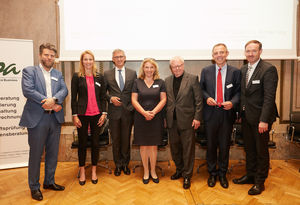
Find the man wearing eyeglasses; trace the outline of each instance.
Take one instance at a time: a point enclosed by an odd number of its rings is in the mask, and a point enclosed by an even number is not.
[[[104,73],[104,78],[106,85],[107,89],[107,93],[106,97],[108,102],[108,113],[110,132],[112,140],[113,153],[113,157],[114,161],[116,167],[114,171],[115,176],[120,176],[122,170],[126,175],[130,175],[130,170],[128,166],[130,159],[130,139],[133,122],[133,111],[134,109],[131,103],[131,94],[132,88],[134,81],[137,77],[136,72],[132,70],[125,67],[126,58],[124,50],[119,49],[115,49],[112,54],[112,60],[115,66],[114,68],[109,70]]]
[[[186,189],[190,188],[191,184],[191,179],[193,171],[195,152],[195,131],[200,125],[200,121],[202,117],[202,95],[199,83],[198,76],[195,76],[184,71],[184,58],[177,56],[170,59],[170,67],[172,75],[165,79],[165,83],[167,95],[166,115],[167,125],[169,132],[169,138],[172,158],[176,166],[176,172],[171,176],[171,180],[175,180],[183,177],[183,188]]]
[[[219,176],[220,185],[224,188],[228,188],[229,184],[226,175],[228,168],[229,157],[230,139],[234,122],[236,118],[236,111],[237,111],[240,98],[240,83],[241,77],[240,70],[227,64],[227,57],[229,53],[225,44],[219,43],[214,46],[212,50],[212,57],[215,63],[215,64],[206,67],[202,70],[200,84],[203,94],[204,108],[203,115],[205,126],[205,132],[208,140],[207,147],[207,164],[209,175],[207,183],[209,187],[214,187]]]

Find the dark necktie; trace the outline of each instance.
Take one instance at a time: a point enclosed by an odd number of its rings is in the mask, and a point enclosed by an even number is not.
[[[217,103],[219,107],[221,107],[221,103],[223,103],[223,96],[222,81],[221,68],[218,69],[217,82]]]
[[[119,69],[118,72],[119,70],[119,85],[121,92],[124,88],[124,82],[123,77],[121,73],[122,70]]]

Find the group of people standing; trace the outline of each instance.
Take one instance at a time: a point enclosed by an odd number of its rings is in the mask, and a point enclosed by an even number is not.
[[[172,158],[176,166],[176,172],[171,176],[171,180],[183,179],[183,189],[190,188],[193,171],[195,154],[195,131],[203,122],[208,141],[207,154],[207,162],[209,177],[207,182],[209,187],[214,187],[218,179],[222,187],[228,188],[229,184],[226,175],[228,169],[230,141],[233,124],[237,118],[241,118],[246,152],[246,175],[232,181],[236,184],[254,184],[247,194],[254,195],[260,194],[264,189],[264,182],[268,175],[269,163],[268,143],[270,128],[278,115],[275,100],[278,77],[276,68],[260,58],[262,51],[262,44],[256,40],[251,40],[245,46],[245,55],[248,63],[238,69],[227,64],[227,57],[229,52],[225,44],[216,44],[212,50],[212,57],[215,63],[203,69],[201,75],[200,84],[198,77],[185,71],[183,58],[179,56],[172,57],[169,64],[172,74],[164,80],[160,79],[158,65],[154,58],[145,58],[141,64],[138,76],[135,71],[125,67],[126,57],[125,52],[119,49],[113,50],[112,59],[115,67],[104,72],[104,77],[96,72],[95,57],[91,51],[84,51],[80,57],[79,73],[74,73],[71,84],[71,102],[73,121],[78,130],[79,145],[78,152],[80,173],[79,184],[83,186],[86,182],[85,164],[87,139],[89,132],[92,140],[91,153],[92,169],[91,180],[95,185],[98,181],[96,170],[99,154],[98,144],[100,129],[108,118],[110,135],[112,140],[113,158],[115,165],[114,175],[119,176],[123,173],[129,176],[130,170],[128,166],[130,159],[130,139],[133,123],[134,125],[134,144],[139,145],[144,171],[142,180],[144,184],[148,184],[151,178],[154,183],[160,183],[155,170],[157,155],[157,148],[162,142],[163,133],[166,128],[169,133],[169,141]],[[39,182],[40,164],[43,147],[46,146],[44,189],[64,190],[64,187],[55,183],[54,176],[56,168],[60,129],[63,118],[62,103],[68,92],[60,72],[52,68],[56,51],[52,44],[42,44],[40,48],[40,66],[23,68],[22,86],[23,92],[27,100],[21,120],[20,125],[28,128],[28,135],[30,148],[29,167],[29,182],[32,198],[38,200],[43,200]]]

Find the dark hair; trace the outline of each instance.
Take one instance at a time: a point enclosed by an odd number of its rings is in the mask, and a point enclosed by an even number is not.
[[[54,51],[56,55],[57,53],[57,51],[54,45],[49,43],[44,43],[40,45],[39,50],[40,56],[42,54],[44,49],[48,49]]]
[[[259,46],[259,50],[263,49],[262,48],[262,43],[260,41],[256,40],[252,40],[248,41],[245,45],[245,50],[247,46],[252,43],[260,45]]]

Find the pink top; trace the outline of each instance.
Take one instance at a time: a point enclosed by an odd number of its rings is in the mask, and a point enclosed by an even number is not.
[[[87,89],[88,93],[88,100],[87,107],[85,115],[90,116],[92,116],[100,114],[100,112],[97,103],[95,94],[94,77],[92,76],[86,76]]]

